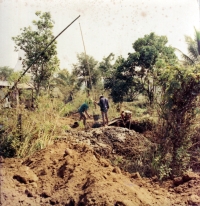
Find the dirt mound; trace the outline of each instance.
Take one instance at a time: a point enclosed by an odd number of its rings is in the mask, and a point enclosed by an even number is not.
[[[164,182],[161,186],[156,177],[150,179],[141,177],[139,173],[130,173],[122,171],[119,167],[113,165],[110,161],[105,159],[100,156],[100,148],[110,148],[111,153],[104,154],[112,157],[112,152],[114,147],[115,153],[119,150],[122,155],[130,153],[133,155],[139,154],[141,148],[146,147],[150,144],[148,140],[132,131],[124,130],[122,134],[121,128],[115,128],[117,133],[114,133],[114,128],[102,128],[85,132],[75,132],[71,131],[67,132],[65,136],[61,137],[51,146],[36,153],[28,158],[20,159],[13,158],[9,159],[0,158],[1,198],[1,206],[12,205],[28,205],[41,206],[52,205],[79,206],[90,205],[104,206],[148,206],[181,206],[196,206],[200,205],[200,176],[197,174],[189,173],[172,181]],[[135,151],[124,149],[129,144]]]
[[[91,129],[88,131],[69,131],[69,133],[65,136],[70,136],[76,139],[76,142],[84,142],[94,147],[96,146],[103,147],[103,143],[105,147],[109,147],[112,151],[109,152],[112,153],[117,153],[121,155],[132,156],[134,156],[150,147],[154,148],[157,144],[154,144],[141,134],[134,131],[126,128],[116,127],[100,127],[102,128]]]
[[[104,127],[93,129],[88,130],[90,131],[75,131],[73,130],[68,133],[68,138],[73,136],[74,141],[81,143],[85,143],[93,147],[94,150],[103,157],[107,158],[115,165],[119,166],[124,170],[130,172],[139,172],[143,176],[151,176],[148,165],[152,162],[151,158],[153,154],[156,149],[156,144],[147,139],[143,134],[138,133],[133,130],[130,130],[126,128],[116,127],[108,127]],[[142,158],[143,162],[140,161]]]
[[[143,186],[143,182],[141,179],[139,185],[137,180],[132,179],[127,176],[122,174],[119,168],[111,166],[107,160],[103,159],[95,152],[86,146],[80,146],[79,144],[71,145],[62,142],[58,142],[48,148],[36,153],[30,157],[25,159],[5,159],[1,165],[1,195],[2,205],[137,205],[162,205],[160,204],[170,205],[170,201],[162,194],[159,199],[154,195],[153,195]]]

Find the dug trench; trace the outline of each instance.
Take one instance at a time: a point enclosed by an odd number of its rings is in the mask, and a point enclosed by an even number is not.
[[[196,206],[200,205],[200,174],[189,172],[180,177],[160,183],[157,177],[152,177],[148,168],[150,157],[156,148],[156,144],[152,142],[142,134],[125,128],[110,126],[90,129],[86,131],[76,129],[70,129],[55,140],[53,144],[46,148],[37,152],[26,158],[0,158],[1,198],[1,205],[25,205],[44,206],[49,205],[82,206],[86,205],[115,206],[188,206]],[[141,163],[141,158],[146,159],[146,162]]]

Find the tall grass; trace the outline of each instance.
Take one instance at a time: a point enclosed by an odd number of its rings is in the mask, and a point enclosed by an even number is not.
[[[66,134],[65,131],[70,128],[69,125],[63,124],[62,118],[70,115],[71,113],[76,112],[81,105],[87,99],[86,94],[79,92],[70,103],[65,104],[58,98],[50,98],[46,95],[39,97],[37,100],[35,109],[32,111],[25,109],[24,105],[19,105],[18,107],[9,109],[0,109],[0,115],[1,117],[0,122],[3,126],[3,129],[0,129],[0,155],[8,157],[24,157],[32,154],[36,151],[44,148],[53,143],[53,141],[61,136]],[[146,104],[142,100],[137,104],[133,102],[128,103],[124,103],[124,109],[129,110],[133,112],[133,118],[141,118],[147,110],[145,108],[141,108],[138,104]],[[108,114],[109,120],[120,116],[119,108],[119,104],[113,103],[111,99],[109,99],[110,107]],[[100,109],[98,105],[90,104],[89,107],[89,114],[101,114]]]
[[[70,110],[67,105],[65,105],[58,99],[51,99],[46,96],[43,96],[38,99],[36,104],[37,106],[35,110],[31,111],[24,108],[24,105],[21,105],[16,108],[14,108],[7,110],[1,110],[1,123],[3,126],[3,130],[1,133],[0,147],[1,155],[8,156],[6,157],[12,156],[23,157],[31,154],[40,149],[44,148],[48,145],[52,144],[54,139],[57,138],[64,133],[66,128],[63,128],[59,121],[61,115],[65,112]]]

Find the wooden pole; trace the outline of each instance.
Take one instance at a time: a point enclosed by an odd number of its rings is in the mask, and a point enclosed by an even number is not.
[[[89,64],[88,59],[86,52],[85,44],[84,41],[81,27],[80,23],[79,23],[81,35],[84,49],[85,56],[87,64],[89,75],[89,80],[91,87],[91,92],[92,90],[92,85],[91,76]],[[92,94],[93,96],[93,91]],[[88,94],[89,96],[89,93]]]
[[[16,86],[21,79],[26,73],[30,68],[38,59],[47,49],[62,33],[76,21],[80,16],[80,15],[75,19],[64,29],[53,39],[52,40],[45,48],[42,52],[40,52],[30,65],[21,75],[12,87],[5,96],[2,100],[2,103],[3,101],[11,92]]]

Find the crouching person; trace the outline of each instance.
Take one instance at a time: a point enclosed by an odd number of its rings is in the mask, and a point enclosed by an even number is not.
[[[90,102],[86,102],[82,104],[78,110],[78,111],[80,115],[80,120],[79,121],[83,120],[83,123],[86,128],[86,121],[87,117],[90,118],[90,114],[89,116],[88,111]]]

